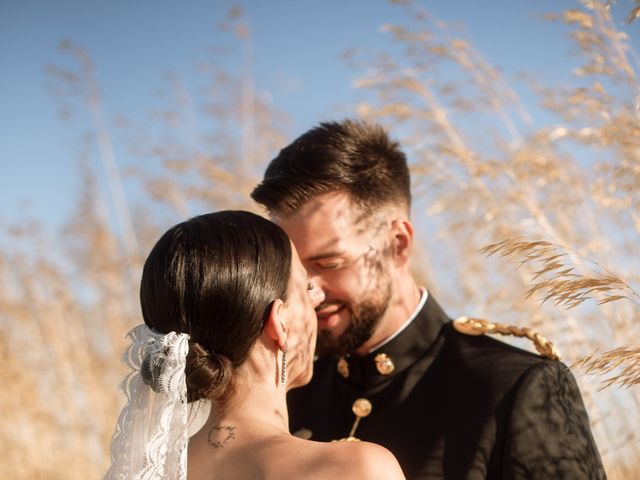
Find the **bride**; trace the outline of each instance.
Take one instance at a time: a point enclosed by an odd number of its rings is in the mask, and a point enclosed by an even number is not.
[[[142,276],[140,296],[144,323],[129,332],[132,342],[124,357],[132,370],[122,386],[129,400],[120,415],[112,443],[112,463],[106,479],[153,479],[224,480],[293,478],[308,479],[403,479],[402,471],[392,453],[380,446],[365,442],[319,443],[298,438],[289,434],[286,391],[305,384],[311,379],[317,326],[314,307],[323,300],[321,290],[312,288],[295,250],[285,233],[278,226],[259,216],[242,211],[225,211],[196,217],[171,228],[157,242],[146,261]],[[189,438],[187,432],[192,421],[187,403],[194,411],[210,403],[210,413],[203,427]]]

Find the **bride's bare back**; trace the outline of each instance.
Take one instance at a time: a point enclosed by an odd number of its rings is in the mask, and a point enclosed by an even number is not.
[[[401,469],[393,455],[386,449],[378,445],[366,442],[345,442],[323,443],[300,439],[283,433],[269,434],[266,429],[258,428],[248,432],[244,429],[227,425],[218,425],[213,427],[205,428],[192,438],[189,447],[188,480],[242,480],[295,478],[308,480],[341,479],[367,480],[372,479],[389,480],[404,479]]]

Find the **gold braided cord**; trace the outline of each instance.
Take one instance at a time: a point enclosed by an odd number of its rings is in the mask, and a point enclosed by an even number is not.
[[[542,335],[527,327],[520,327],[491,322],[486,320],[462,316],[452,322],[454,327],[459,333],[470,335],[481,335],[486,333],[495,334],[508,335],[527,338],[532,341],[536,349],[540,354],[553,360],[560,360],[560,355],[554,344],[546,339]]]

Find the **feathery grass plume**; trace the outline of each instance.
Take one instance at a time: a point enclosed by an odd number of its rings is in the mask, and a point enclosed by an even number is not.
[[[60,42],[60,49],[69,55],[77,65],[77,71],[53,65],[47,65],[47,71],[51,80],[56,82],[53,87],[57,97],[61,102],[60,112],[67,112],[63,116],[69,116],[75,100],[75,111],[84,110],[88,113],[91,127],[88,136],[97,148],[98,156],[103,168],[107,185],[109,189],[111,203],[121,232],[121,238],[128,254],[132,256],[139,255],[139,247],[130,213],[129,206],[124,189],[121,171],[116,159],[115,150],[110,131],[106,122],[103,101],[103,97],[97,77],[94,64],[87,51],[70,40],[66,39]]]
[[[625,388],[640,385],[640,346],[634,345],[627,345],[602,353],[595,352],[585,357],[570,367],[581,370],[586,374],[597,375],[605,378],[601,381],[602,389],[615,385]]]
[[[540,293],[544,294],[541,298],[542,303],[551,300],[558,305],[568,308],[572,308],[591,298],[601,305],[617,300],[626,299],[640,306],[640,295],[624,281],[614,274],[599,269],[581,272],[577,272],[578,268],[585,270],[587,263],[598,269],[597,263],[582,258],[576,253],[564,247],[542,240],[531,240],[519,237],[504,240],[486,246],[479,251],[490,256],[496,254],[517,262],[522,265],[531,263],[533,272],[531,284],[526,293],[527,297]],[[576,264],[575,260],[580,260],[580,265]]]
[[[269,93],[258,90],[253,73],[253,35],[241,7],[232,7],[218,28],[231,36],[232,44],[211,49],[212,57],[197,66],[206,83],[202,85],[186,85],[176,73],[165,75],[165,84],[159,92],[164,103],[152,116],[153,130],[143,127],[127,140],[139,161],[129,169],[140,182],[147,198],[151,200],[155,211],[159,205],[167,206],[171,215],[190,216],[195,211],[206,211],[229,208],[258,211],[259,207],[251,199],[249,194],[262,176],[265,162],[286,143],[287,115],[271,106]],[[222,56],[239,59],[237,68],[220,67]]]
[[[636,21],[640,16],[640,0],[632,0],[635,5],[625,18],[625,23],[630,23]]]

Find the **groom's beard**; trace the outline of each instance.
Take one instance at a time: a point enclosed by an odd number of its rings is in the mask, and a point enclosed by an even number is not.
[[[321,356],[341,356],[355,351],[371,338],[389,305],[391,297],[391,289],[390,282],[386,281],[385,285],[380,285],[375,293],[367,298],[357,303],[344,303],[350,315],[349,323],[345,330],[339,337],[335,338],[331,331],[319,330],[317,342],[316,353]],[[319,305],[318,310],[327,304]]]

